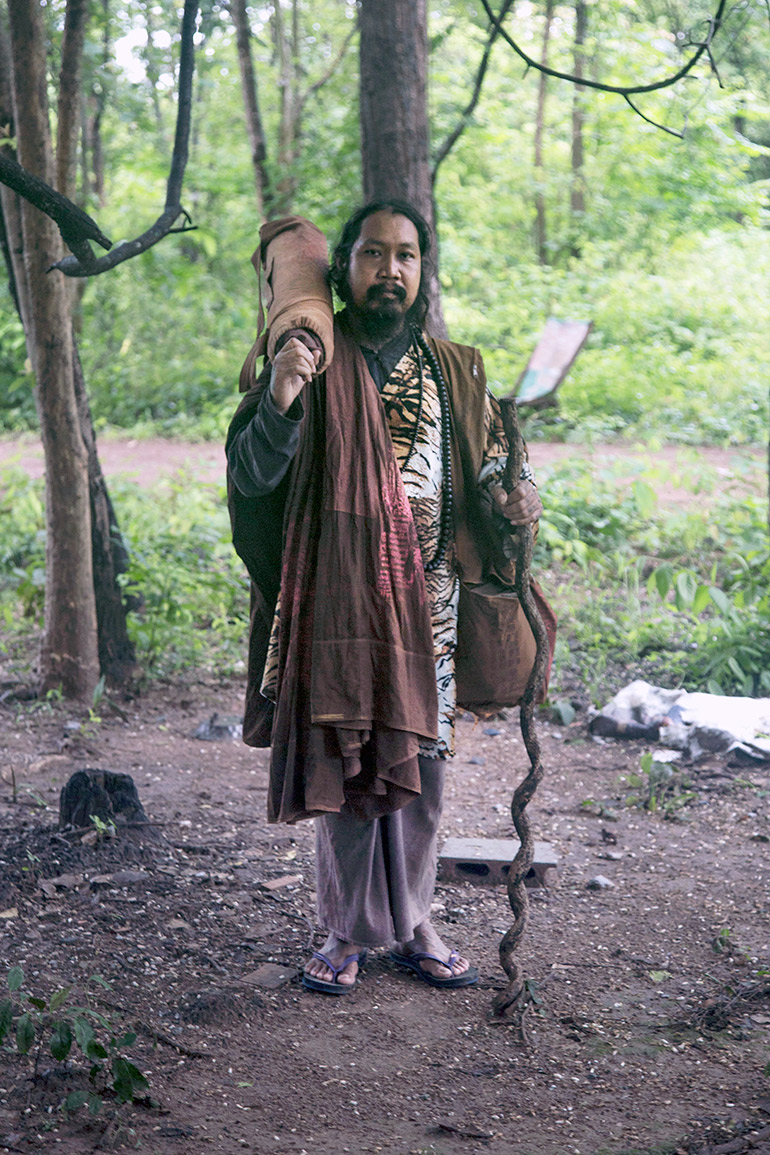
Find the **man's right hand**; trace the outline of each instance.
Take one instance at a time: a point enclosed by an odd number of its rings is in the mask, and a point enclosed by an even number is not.
[[[321,353],[318,349],[311,352],[298,338],[290,338],[276,355],[273,361],[270,382],[270,390],[274,405],[280,413],[285,414],[303,388],[313,377],[321,360]]]

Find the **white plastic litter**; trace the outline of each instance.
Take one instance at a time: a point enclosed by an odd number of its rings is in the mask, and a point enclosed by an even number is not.
[[[682,751],[691,758],[696,759],[707,754],[739,752],[752,759],[770,762],[770,698],[731,697],[664,689],[638,679],[625,687],[608,702],[596,716],[611,719],[620,724],[634,722],[650,726],[660,725],[660,740],[668,747]]]

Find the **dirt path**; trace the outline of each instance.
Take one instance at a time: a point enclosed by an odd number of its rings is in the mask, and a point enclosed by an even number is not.
[[[536,471],[569,460],[590,461],[596,474],[610,473],[620,481],[632,479],[640,469],[652,469],[657,479],[663,500],[669,503],[688,502],[721,488],[755,491],[766,488],[764,450],[748,448],[724,449],[713,447],[663,447],[654,451],[645,447],[608,444],[588,445],[536,442],[529,446],[530,458]],[[99,443],[100,461],[107,477],[123,477],[148,486],[183,469],[206,483],[223,482],[225,462],[222,446],[217,443],[190,443],[165,440],[122,440],[102,439]],[[42,446],[31,438],[19,440],[0,438],[0,468],[17,467],[37,478],[44,473]]]
[[[483,976],[477,988],[438,992],[395,970],[385,952],[375,953],[352,995],[336,1000],[302,991],[296,969],[306,954],[314,904],[311,824],[269,828],[265,823],[266,755],[235,742],[203,742],[190,736],[211,713],[238,715],[242,686],[189,681],[119,704],[123,717],[102,703],[100,719],[81,719],[58,704],[0,703],[0,742],[5,751],[0,786],[0,958],[25,967],[30,993],[43,996],[73,982],[78,1001],[94,973],[111,983],[110,992],[94,987],[93,1004],[139,1031],[130,1056],[148,1076],[155,1105],[127,1107],[91,1121],[82,1111],[68,1120],[56,1109],[65,1094],[83,1084],[82,1067],[43,1063],[33,1085],[30,1062],[0,1051],[0,1150],[70,1153],[122,1148],[157,1155],[338,1155],[345,1152],[403,1155],[692,1155],[705,1151],[768,1152],[768,1143],[752,1139],[770,1124],[770,1086],[762,1071],[770,1056],[770,982],[759,971],[770,959],[769,919],[770,776],[766,767],[735,768],[715,759],[693,772],[693,798],[669,820],[631,805],[627,774],[638,771],[644,744],[591,740],[580,720],[570,728],[543,725],[545,780],[533,806],[537,837],[550,841],[559,856],[558,885],[533,892],[531,922],[522,956],[535,1000],[528,1015],[531,1046],[521,1046],[510,1029],[488,1023],[490,1000],[502,981],[495,950],[510,917],[503,888],[440,881],[433,912],[443,935],[472,956]],[[510,789],[527,764],[515,718],[490,726],[459,722],[459,754],[449,772],[443,835],[508,838]],[[72,771],[89,765],[129,772],[166,841],[159,849],[112,843],[68,846],[53,830],[59,789]],[[610,880],[606,890],[587,889],[597,874]]]

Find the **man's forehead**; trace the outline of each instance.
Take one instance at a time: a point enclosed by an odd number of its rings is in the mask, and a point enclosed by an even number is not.
[[[419,236],[415,225],[409,218],[399,213],[391,213],[386,210],[371,214],[363,220],[356,244],[375,243],[393,243],[412,247],[419,251]]]

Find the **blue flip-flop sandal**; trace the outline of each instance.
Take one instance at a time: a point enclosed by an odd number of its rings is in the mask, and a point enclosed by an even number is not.
[[[312,952],[312,957],[320,961],[332,971],[334,977],[332,981],[322,980],[305,972],[302,979],[303,985],[308,990],[335,995],[343,995],[351,993],[355,986],[355,982],[351,984],[342,984],[337,981],[339,974],[352,962],[357,962],[360,969],[364,966],[368,951],[363,950],[351,954],[344,959],[339,966],[335,966],[327,956],[320,952]]]
[[[435,976],[422,968],[419,964],[424,961],[434,961],[451,970],[459,959],[459,953],[453,949],[446,961],[428,953],[417,952],[407,955],[402,955],[394,951],[390,951],[390,959],[397,965],[414,973],[423,981],[435,988],[454,989],[470,986],[478,982],[479,976],[477,968],[471,967],[463,973],[444,978]]]

